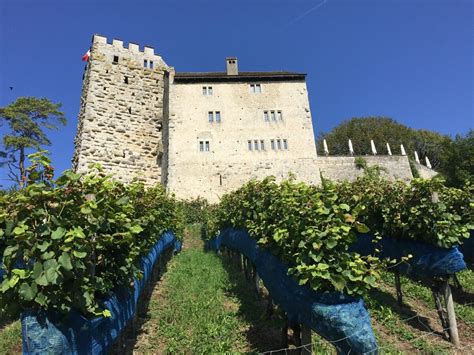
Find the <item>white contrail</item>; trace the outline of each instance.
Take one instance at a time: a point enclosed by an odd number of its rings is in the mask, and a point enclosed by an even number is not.
[[[300,20],[312,12],[318,9],[327,2],[327,0],[323,0],[323,1],[317,4],[302,14],[298,16],[293,20],[288,23],[288,25],[292,24]]]

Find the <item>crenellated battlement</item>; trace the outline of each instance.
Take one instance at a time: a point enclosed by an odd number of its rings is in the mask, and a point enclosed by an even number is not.
[[[96,48],[102,51],[105,49],[109,52],[117,51],[117,53],[123,54],[128,52],[131,56],[138,57],[148,58],[156,60],[160,62],[166,66],[166,64],[163,60],[161,56],[157,55],[153,47],[146,45],[140,48],[139,44],[133,42],[129,42],[127,47],[124,46],[124,41],[119,39],[107,39],[107,37],[98,34],[94,34],[92,38],[92,49]]]

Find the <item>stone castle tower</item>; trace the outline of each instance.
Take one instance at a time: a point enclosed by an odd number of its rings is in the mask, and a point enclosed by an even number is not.
[[[176,72],[147,46],[140,50],[137,44],[131,43],[125,49],[122,41],[114,39],[110,44],[104,36],[93,35],[91,55],[85,70],[72,168],[80,172],[86,171],[91,163],[100,163],[108,173],[125,182],[137,178],[149,185],[160,182],[180,198],[194,198],[201,196],[214,203],[225,193],[235,189],[252,178],[260,179],[272,175],[279,179],[285,179],[291,174],[298,180],[319,185],[321,175],[330,179],[351,179],[363,173],[356,166],[354,157],[317,156],[306,82],[306,74],[294,72],[243,72],[239,70],[237,57],[226,58],[226,72]],[[413,178],[407,156],[366,156],[367,164],[383,166],[389,178],[408,180]],[[427,175],[432,174],[425,167],[419,166]]]
[[[109,172],[113,172],[118,179],[127,182],[136,177],[147,182],[161,182],[164,150],[163,137],[163,127],[166,111],[167,86],[165,82],[171,70],[159,55],[155,55],[153,48],[145,46],[141,52],[137,44],[131,43],[125,49],[121,40],[113,40],[112,44],[108,44],[105,37],[94,35],[91,50],[91,56],[84,73],[83,86],[73,161],[73,168],[77,171],[86,171],[91,163],[99,163]]]

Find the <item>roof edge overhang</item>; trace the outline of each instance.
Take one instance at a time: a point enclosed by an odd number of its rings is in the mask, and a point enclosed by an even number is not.
[[[224,72],[180,72],[182,73],[176,72],[174,79],[174,83],[195,83],[204,82],[208,83],[213,82],[253,82],[257,81],[261,82],[268,81],[306,81],[306,73],[284,72],[241,72],[237,75],[228,75]]]

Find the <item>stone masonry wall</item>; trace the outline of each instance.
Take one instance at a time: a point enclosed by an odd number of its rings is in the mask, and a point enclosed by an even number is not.
[[[353,180],[363,174],[363,169],[358,168],[355,163],[356,157],[319,156],[316,160],[319,172],[321,173],[324,178],[335,181],[346,180]],[[382,172],[383,175],[392,180],[397,180],[410,181],[413,177],[407,156],[397,156],[363,156],[362,158],[366,161],[368,166],[372,166],[376,165],[384,169]]]
[[[287,178],[290,172],[299,180],[319,184],[319,175],[315,164],[316,150],[306,84],[304,80],[300,81],[265,82],[261,80],[261,93],[255,93],[250,90],[250,82],[170,83],[169,156],[167,188],[181,198],[194,198],[201,196],[215,203],[222,194],[236,189],[252,178],[263,178],[272,174],[280,179]],[[283,119],[265,120],[264,111],[281,110]],[[208,111],[220,111],[221,122],[209,122]],[[271,140],[275,142],[286,140],[288,149],[272,149]],[[209,151],[200,151],[199,141],[209,142]],[[212,86],[213,95],[203,95],[203,86]],[[252,150],[247,144],[251,140]],[[257,140],[259,149],[254,148]],[[263,150],[261,144],[262,140],[264,144]]]
[[[427,167],[419,163],[415,163],[415,166],[417,170],[420,177],[426,179],[430,179],[439,174],[434,170]]]
[[[113,44],[108,44],[105,37],[94,35],[90,58],[85,72],[73,161],[73,168],[79,172],[87,171],[90,163],[100,163],[108,173],[112,173],[120,180],[128,182],[136,177],[149,185],[161,181],[161,165],[165,159],[162,132],[163,123],[164,77],[169,68],[160,56],[154,54],[153,48],[147,46],[141,52],[138,45],[131,43],[125,49],[121,40],[113,40]],[[151,60],[154,68],[148,67]],[[147,59],[147,68],[143,65]]]
[[[262,179],[269,176],[274,176],[278,182],[287,179],[291,176],[296,178],[296,181],[300,181],[315,185],[320,185],[320,178],[317,170],[316,159],[291,159],[276,161],[267,158],[262,160],[233,162],[217,161],[212,163],[212,168],[210,168],[210,162],[190,162],[179,167],[179,174],[173,177],[173,185],[171,185],[176,187],[171,191],[179,198],[190,199],[202,197],[213,203],[218,202],[223,194],[233,191],[252,179]],[[193,182],[189,183],[192,178]]]

